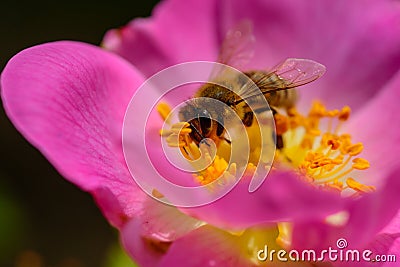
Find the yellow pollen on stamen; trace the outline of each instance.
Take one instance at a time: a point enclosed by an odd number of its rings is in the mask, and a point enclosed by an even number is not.
[[[347,146],[345,149],[345,154],[347,154],[351,156],[355,156],[361,153],[363,149],[364,148],[362,143],[358,143],[356,144]]]
[[[276,151],[274,164],[285,164],[295,169],[301,176],[303,181],[307,181],[324,190],[328,190],[341,194],[345,190],[352,189],[356,196],[365,193],[374,192],[374,186],[365,185],[348,176],[353,172],[367,170],[370,166],[368,160],[357,156],[362,153],[365,146],[361,143],[353,143],[351,135],[346,133],[339,133],[339,126],[350,118],[351,111],[350,107],[345,106],[341,109],[328,110],[321,102],[314,102],[307,116],[302,115],[294,106],[285,112],[279,112],[274,116],[277,134],[283,136],[284,148]],[[159,132],[170,147],[178,147],[188,160],[195,160],[199,159],[209,167],[194,175],[196,181],[202,185],[207,185],[222,177],[223,182],[236,174],[236,163],[228,164],[225,158],[219,151],[226,149],[221,146],[230,146],[222,142],[217,148],[217,154],[212,159],[205,144],[199,146],[195,144],[190,135],[192,131],[188,122],[179,122],[171,125],[169,129],[165,129]],[[171,109],[166,103],[162,103],[156,108],[163,119],[167,118]],[[254,174],[257,166],[250,162],[245,169],[245,175]],[[327,126],[327,131],[322,131],[322,125]],[[253,133],[248,130],[248,134]],[[258,150],[254,149],[253,153]]]
[[[340,112],[339,113],[338,118],[340,121],[344,121],[348,120],[348,119],[350,116],[351,112],[351,108],[348,106],[344,106]]]
[[[351,172],[369,169],[370,163],[364,158],[353,158],[363,152],[364,146],[362,143],[352,143],[351,135],[344,133],[339,135],[339,129],[341,124],[349,119],[351,112],[350,107],[346,106],[341,109],[328,110],[321,102],[314,102],[307,116],[302,116],[294,107],[287,111],[287,117],[289,121],[289,129],[283,136],[285,146],[279,154],[278,159],[289,158],[291,163],[309,182],[314,184],[322,189],[336,192],[340,194],[347,188],[354,190],[358,194],[372,192],[374,187],[363,184],[353,179],[348,177]],[[327,120],[327,131],[322,133],[321,126],[323,119]],[[335,122],[336,124],[335,131],[331,131]]]
[[[374,186],[369,186],[362,184],[358,182],[352,178],[348,178],[346,181],[347,186],[352,189],[358,192],[363,193],[370,193],[375,191],[376,190]]]
[[[206,185],[211,183],[215,181],[217,179],[222,177],[228,168],[228,164],[224,159],[217,156],[216,156],[214,160],[211,165],[201,172],[199,174],[195,175],[195,179],[202,185]]]
[[[327,142],[328,146],[330,146],[330,149],[335,150],[337,150],[340,146],[340,142],[337,140],[333,139],[329,139]]]
[[[160,115],[164,121],[166,120],[168,116],[171,112],[171,110],[170,106],[166,103],[159,103],[157,106],[157,110]]]
[[[353,164],[352,167],[355,169],[361,170],[365,170],[369,168],[370,166],[370,162],[365,159],[361,158],[357,158],[352,160]]]

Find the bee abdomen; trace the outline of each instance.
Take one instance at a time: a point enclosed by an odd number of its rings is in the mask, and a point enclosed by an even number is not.
[[[272,92],[266,95],[266,98],[269,104],[269,105],[281,108],[290,108],[294,106],[296,104],[297,100],[297,92],[294,88],[289,90],[284,90],[280,91]]]

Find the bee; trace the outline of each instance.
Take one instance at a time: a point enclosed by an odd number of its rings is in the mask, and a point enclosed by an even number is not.
[[[295,105],[298,97],[295,88],[314,81],[323,75],[326,67],[316,62],[308,59],[289,58],[268,71],[262,70],[243,71],[244,77],[239,75],[226,77],[215,73],[213,80],[217,80],[225,86],[212,83],[207,83],[200,87],[193,100],[188,102],[179,112],[179,119],[189,123],[191,129],[190,138],[198,145],[206,138],[212,139],[217,145],[222,141],[231,142],[225,135],[225,129],[224,124],[228,116],[227,107],[232,108],[241,119],[246,128],[252,126],[254,119],[254,112],[259,113],[271,111],[275,118],[279,109],[289,109]],[[254,43],[251,24],[245,20],[235,28],[228,32],[222,44],[218,62],[232,67],[241,66],[252,54],[252,50],[248,48]],[[280,149],[284,147],[282,135],[276,135],[276,148]],[[208,99],[212,98],[222,102],[227,106],[212,105]],[[270,107],[257,105],[261,97],[265,97]],[[256,107],[253,111],[249,106]],[[246,76],[250,79],[242,79]]]

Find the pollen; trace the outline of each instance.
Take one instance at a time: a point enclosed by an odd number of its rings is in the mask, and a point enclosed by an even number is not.
[[[209,167],[208,167],[203,171],[198,174],[195,175],[195,179],[202,185],[206,185],[209,184],[219,178],[222,177],[228,168],[228,164],[224,159],[217,156]]]
[[[291,158],[290,162],[295,165],[295,169],[309,181],[323,190],[327,190],[341,194],[346,190],[352,190],[354,195],[373,192],[376,189],[372,186],[365,185],[348,176],[358,171],[366,171],[370,166],[369,160],[359,157],[364,149],[364,145],[359,142],[353,144],[351,135],[344,133],[340,133],[340,127],[343,122],[349,119],[351,111],[350,107],[346,106],[341,109],[328,110],[321,102],[314,102],[307,116],[303,116],[293,108],[287,112],[290,128],[283,136],[285,144],[282,153],[279,153],[280,157]],[[326,126],[326,131],[322,133],[322,125]],[[332,126],[336,123],[336,127]]]
[[[294,106],[285,112],[279,112],[274,116],[276,129],[276,134],[283,137],[284,147],[275,153],[275,160],[272,168],[284,165],[292,169],[300,175],[300,179],[306,181],[323,190],[334,192],[338,194],[357,196],[375,191],[375,187],[363,184],[361,180],[362,175],[352,175],[369,169],[370,164],[367,159],[360,157],[364,149],[363,142],[353,142],[350,134],[340,132],[341,125],[350,118],[351,110],[349,106],[338,109],[329,110],[321,102],[315,101],[307,115],[302,115]],[[230,144],[222,142],[218,144],[216,156],[212,157],[207,144],[196,145],[190,137],[192,130],[188,122],[180,122],[173,124],[169,123],[169,128],[161,130],[160,134],[170,147],[179,148],[184,157],[190,161],[198,161],[191,164],[195,167],[207,165],[207,168],[200,170],[194,176],[195,181],[202,185],[208,185],[217,180],[225,183],[235,176],[237,167],[235,163],[227,163],[228,157],[222,155],[221,151],[229,150]],[[171,109],[167,104],[163,103],[156,107],[162,118],[166,120]],[[256,173],[256,166],[251,160],[245,168],[245,177]],[[248,127],[248,136],[260,135]],[[255,158],[260,158],[255,148],[251,153],[257,154]],[[254,141],[256,138],[249,138]],[[199,162],[203,163],[196,166]]]
[[[166,103],[159,103],[157,106],[157,110],[160,115],[164,121],[168,118],[168,116],[171,112],[171,107]]]
[[[352,178],[348,178],[346,181],[347,186],[352,189],[360,193],[370,193],[375,191],[375,187],[373,186],[369,186],[362,184],[358,182]]]
[[[160,134],[164,139],[169,147],[175,148],[179,148],[182,154],[188,161],[192,162],[193,168],[200,170],[202,165],[208,167],[200,171],[196,174],[194,174],[194,178],[200,185],[207,185],[221,178],[221,183],[226,183],[234,180],[233,178],[236,174],[236,163],[228,164],[223,156],[217,155],[213,158],[210,152],[210,148],[206,143],[201,143],[199,146],[194,143],[190,136],[191,130],[189,122],[182,122],[172,123],[167,120],[172,110],[169,105],[165,103],[160,103],[157,107],[158,113],[167,124],[169,128],[160,130]],[[253,166],[248,166],[246,171],[250,170]],[[225,152],[223,148],[220,147],[221,151]]]

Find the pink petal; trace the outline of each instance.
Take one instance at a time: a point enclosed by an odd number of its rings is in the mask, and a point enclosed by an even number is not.
[[[117,53],[127,59],[132,63],[143,73],[147,76],[151,75],[169,66],[186,61],[199,60],[215,60],[218,52],[218,37],[216,33],[217,28],[215,7],[213,0],[198,1],[185,1],[173,0],[160,3],[154,10],[151,18],[143,19],[135,19],[126,26],[119,29],[109,31],[105,36],[103,42],[105,48]]]
[[[397,213],[397,214],[385,228],[381,231],[382,233],[381,235],[389,236],[389,241],[395,239],[393,243],[391,244],[390,249],[386,254],[392,255],[396,255],[397,262],[400,260],[400,209]],[[396,267],[399,263],[393,262],[389,263],[387,263],[382,266],[389,267]]]
[[[65,41],[40,45],[24,50],[11,59],[1,76],[2,97],[7,114],[20,132],[36,147],[41,151],[63,176],[83,189],[92,193],[105,214],[114,225],[120,225],[125,217],[131,217],[139,208],[143,194],[134,183],[125,165],[121,147],[122,123],[125,109],[134,91],[141,83],[143,79],[138,72],[123,60],[108,52],[87,44]]]
[[[201,207],[184,209],[185,212],[195,217],[223,228],[234,229],[256,225],[262,223],[274,221],[282,221],[293,220],[302,221],[314,218],[323,218],[330,214],[340,211],[345,205],[346,200],[333,193],[322,191],[311,186],[299,180],[297,176],[290,172],[278,172],[271,173],[258,190],[252,193],[248,193],[249,180],[240,182],[234,189],[225,196],[214,202]]]
[[[141,231],[143,236],[164,241],[173,241],[181,237],[204,224],[204,222],[192,218],[181,212],[175,207],[165,204],[151,198],[147,198],[143,204],[143,210],[139,217],[143,223]]]
[[[385,227],[382,231],[382,233],[396,233],[400,232],[400,210],[399,210],[396,215],[390,222],[389,224],[385,226]]]
[[[395,263],[387,263],[383,262],[373,261],[377,255],[385,255],[394,254],[389,252],[389,250],[393,245],[396,239],[398,239],[399,235],[393,234],[381,234],[376,236],[373,242],[372,242],[363,248],[358,250],[360,254],[360,261],[336,261],[334,267],[363,267],[386,266],[398,266],[398,264],[394,262]],[[372,261],[367,261],[362,258],[362,254],[364,250],[369,250],[373,253],[369,257]]]
[[[120,232],[122,244],[128,254],[132,258],[141,266],[158,266],[158,264],[165,252],[163,247],[168,246],[168,243],[164,243],[144,238],[141,234],[142,226],[142,222],[137,218],[133,218],[124,225]]]
[[[377,236],[371,244],[367,248],[374,252],[374,255],[395,255],[397,259],[399,259],[400,253],[399,247],[400,241],[400,233],[395,233],[397,234],[381,234]],[[383,262],[379,262],[372,265],[371,263],[371,266],[398,266],[398,263],[394,262],[388,263]]]
[[[182,213],[176,208],[157,201],[148,197],[144,202],[141,215],[130,220],[123,227],[121,231],[121,237],[123,245],[133,259],[142,266],[158,266],[158,263],[165,253],[171,243],[177,239],[183,237],[193,230],[201,226],[203,223],[192,218]]]
[[[377,185],[384,183],[384,178],[395,169],[400,168],[400,162],[397,157],[400,153],[400,116],[398,116],[398,100],[400,96],[400,72],[398,72],[394,78],[368,103],[351,118],[344,131],[352,134],[353,139],[363,143],[365,147],[362,156],[370,161],[371,167],[364,173],[368,174],[369,182],[373,182]]]
[[[240,249],[238,246],[238,237],[232,235],[226,232],[210,226],[203,226],[180,239],[174,242],[169,249],[168,252],[161,261],[159,267],[180,266],[192,267],[223,266],[229,267],[238,266],[251,266],[250,262],[240,256]]]

